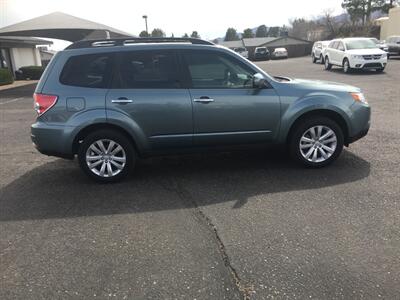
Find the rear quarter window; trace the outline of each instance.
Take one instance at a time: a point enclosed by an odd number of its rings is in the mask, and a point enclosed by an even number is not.
[[[107,53],[102,53],[100,54],[93,54],[73,56],[68,59],[60,75],[60,82],[65,85],[82,87],[93,88],[107,88],[112,72],[112,55]]]

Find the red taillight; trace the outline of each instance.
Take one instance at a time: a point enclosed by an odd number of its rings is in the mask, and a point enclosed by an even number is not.
[[[54,95],[49,95],[37,93],[34,93],[33,97],[34,99],[34,108],[38,115],[42,115],[44,113],[57,103],[58,96]]]

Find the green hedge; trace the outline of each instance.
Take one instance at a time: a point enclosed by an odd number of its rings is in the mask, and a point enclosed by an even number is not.
[[[21,73],[19,77],[21,76],[21,79],[27,80],[26,79],[36,80],[40,79],[41,76],[44,70],[45,69],[41,66],[25,66],[18,69],[22,72]]]
[[[11,72],[6,68],[0,68],[0,85],[4,85],[13,83],[14,81],[14,79]]]

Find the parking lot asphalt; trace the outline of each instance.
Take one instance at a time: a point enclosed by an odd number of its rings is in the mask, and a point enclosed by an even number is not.
[[[312,64],[309,58],[291,59],[256,63],[270,74],[341,82],[361,87],[372,107],[372,126],[368,135],[345,150],[337,162],[327,168],[312,170],[296,166],[283,154],[275,150],[193,155],[147,159],[140,162],[134,174],[122,183],[107,185],[94,184],[82,174],[76,161],[69,161],[40,155],[31,145],[29,127],[34,118],[31,95],[35,86],[27,86],[0,92],[1,166],[0,189],[0,299],[86,299],[91,298],[140,299],[313,299],[394,299],[399,297],[400,275],[400,154],[400,60],[391,59],[384,74],[364,73],[345,74],[338,68],[325,72],[322,65]]]

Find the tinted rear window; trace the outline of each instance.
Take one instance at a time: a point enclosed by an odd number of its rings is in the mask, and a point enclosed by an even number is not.
[[[94,54],[74,56],[69,58],[62,71],[60,78],[60,82],[66,85],[83,87],[94,88],[107,88],[109,80],[111,76],[111,55],[102,53],[103,54]]]
[[[121,61],[119,65],[119,74],[120,78],[119,87],[133,89],[138,88],[157,89],[180,88],[181,86],[175,52],[161,49],[161,51],[135,51],[122,53],[121,57]]]

